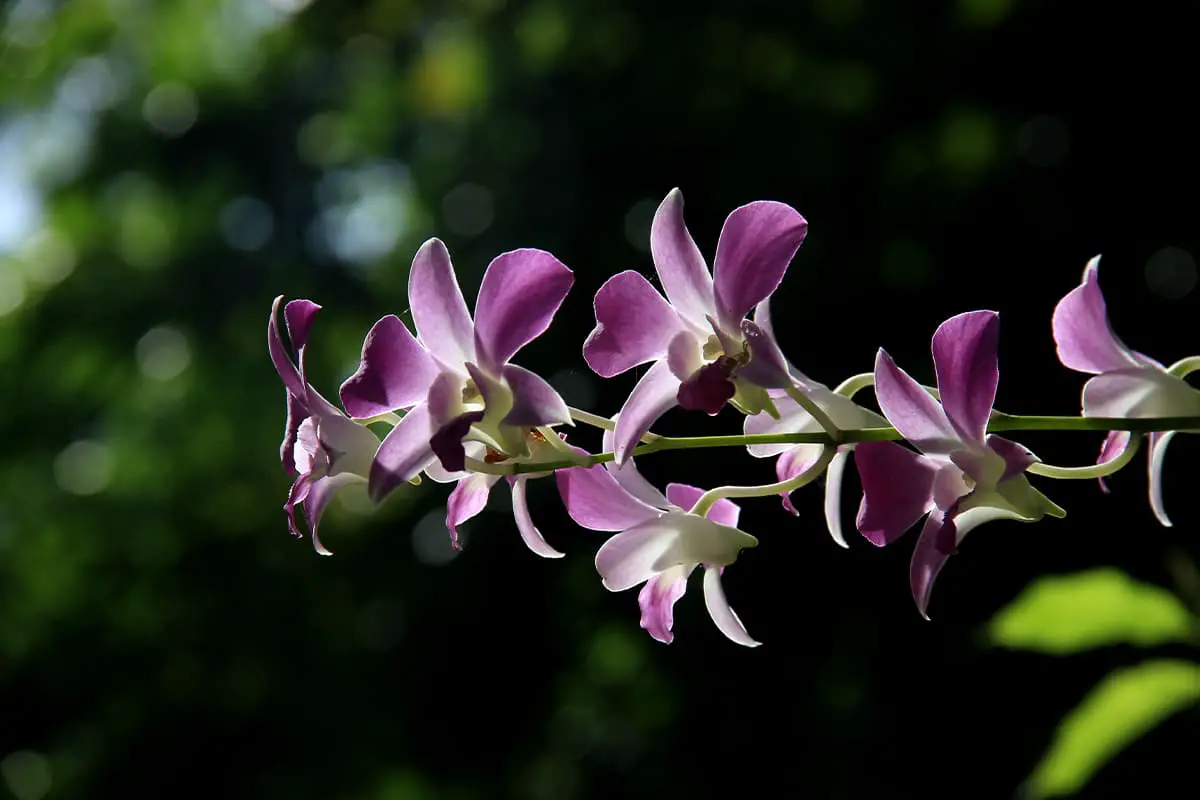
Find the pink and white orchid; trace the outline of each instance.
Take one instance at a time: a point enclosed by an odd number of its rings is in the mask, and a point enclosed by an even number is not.
[[[287,417],[280,455],[285,471],[296,477],[284,506],[292,534],[302,536],[295,519],[295,506],[303,506],[315,550],[322,555],[332,554],[322,544],[318,535],[318,525],[326,507],[338,490],[353,483],[364,483],[380,441],[368,428],[352,421],[316,391],[307,380],[304,367],[307,339],[319,305],[299,298],[286,304],[283,312],[295,361],[288,353],[279,329],[278,319],[282,295],[273,302],[268,329],[268,349],[274,365],[286,389]]]
[[[933,584],[943,565],[965,536],[979,524],[1000,518],[1030,522],[1061,511],[1029,484],[1023,472],[1038,459],[1023,446],[986,432],[998,384],[999,316],[993,311],[976,311],[958,315],[941,324],[933,336],[932,347],[940,403],[880,349],[875,364],[875,393],[884,416],[920,453],[891,442],[859,443],[855,456],[864,492],[857,519],[858,530],[878,547],[892,543],[923,516],[928,515],[914,550],[910,568],[910,588],[921,615],[925,616]]]
[[[715,415],[728,400],[750,415],[774,408],[764,390],[792,385],[783,358],[772,336],[744,317],[776,290],[807,231],[807,222],[798,212],[783,203],[762,201],[739,207],[727,217],[717,246],[712,275],[684,223],[682,194],[674,188],[658,208],[651,227],[651,253],[666,299],[636,270],[613,275],[598,291],[594,303],[597,325],[583,346],[584,357],[592,370],[604,377],[612,377],[643,363],[654,362],[632,391],[621,412],[614,442],[615,459],[621,464],[654,422],[674,405]]]
[[[409,277],[409,301],[417,337],[394,315],[381,318],[366,336],[359,369],[341,387],[342,402],[352,417],[363,420],[399,410],[407,411],[381,443],[369,474],[369,493],[377,503],[395,487],[417,475],[438,458],[442,469],[453,474],[465,468],[464,438],[481,443],[505,459],[529,456],[531,430],[541,426],[570,422],[569,410],[560,396],[542,377],[508,362],[515,353],[546,330],[574,281],[571,271],[547,251],[529,249],[510,251],[495,258],[484,273],[472,320],[445,247],[439,239],[430,239],[416,252]]]
[[[1117,337],[1108,319],[1105,300],[1098,283],[1099,255],[1088,262],[1080,285],[1063,297],[1055,308],[1052,325],[1058,355],[1062,364],[1070,369],[1093,375],[1085,384],[1082,395],[1082,415],[1087,417],[1139,418],[1200,415],[1200,392],[1152,358],[1132,350]],[[1171,522],[1164,509],[1161,478],[1166,449],[1175,431],[1149,433],[1149,494],[1152,511],[1163,526],[1170,526]],[[1123,431],[1109,432],[1102,446],[1098,464],[1113,459],[1130,444],[1131,433]]]
[[[642,627],[656,640],[669,644],[673,639],[673,610],[675,602],[685,593],[687,580],[697,566],[705,566],[703,584],[706,606],[717,628],[733,642],[752,647],[758,645],[728,604],[721,581],[722,569],[735,561],[741,549],[758,545],[756,538],[736,528],[740,509],[728,499],[717,500],[705,518],[688,512],[704,491],[684,484],[668,484],[665,496],[640,475],[631,459],[623,465],[610,464],[559,470],[556,475],[560,493],[572,519],[585,528],[600,531],[618,531],[597,552],[595,563],[607,590],[618,592],[645,583],[639,594]],[[611,434],[606,434],[605,450],[611,446]]]

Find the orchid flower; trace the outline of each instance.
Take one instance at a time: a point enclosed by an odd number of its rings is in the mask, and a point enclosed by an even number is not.
[[[850,398],[806,376],[784,359],[794,383],[819,407],[823,410],[838,428],[884,427],[888,424],[883,417],[854,403]],[[743,432],[748,435],[783,433],[816,433],[822,430],[820,422],[783,391],[771,389],[768,393],[780,413],[777,419],[766,413],[746,417]],[[820,458],[824,446],[819,444],[767,444],[746,446],[750,455],[757,458],[777,457],[776,473],[780,483],[792,479],[808,469]],[[841,526],[841,483],[847,459],[855,444],[841,445],[826,469],[826,483],[824,509],[828,529],[835,542],[843,547],[848,547]],[[756,309],[755,322],[773,338],[769,301],[763,301]],[[783,506],[790,514],[799,515],[791,501],[790,492],[781,495]]]
[[[570,422],[569,410],[560,396],[542,377],[508,362],[515,353],[546,330],[573,283],[573,273],[548,252],[532,249],[515,250],[494,258],[483,275],[473,321],[460,290],[448,251],[439,239],[430,239],[417,251],[409,276],[409,301],[417,337],[394,314],[381,318],[366,336],[359,369],[341,387],[341,400],[352,418],[363,419],[406,408],[407,412],[382,441],[369,472],[369,494],[378,503],[395,487],[429,468],[431,475],[460,472],[465,469],[464,439],[481,442],[499,460],[529,456],[532,432],[540,426]],[[477,492],[469,503],[479,504]],[[436,457],[441,468],[431,466]]]
[[[1055,308],[1052,325],[1059,361],[1070,369],[1094,375],[1085,384],[1082,395],[1082,414],[1086,417],[1134,418],[1200,415],[1200,392],[1152,358],[1130,349],[1115,334],[1108,319],[1105,300],[1098,283],[1099,255],[1088,262],[1080,285],[1063,297]],[[1166,448],[1176,431],[1149,433],[1149,494],[1152,511],[1163,526],[1171,525],[1163,504],[1161,475]],[[1106,437],[1097,463],[1110,461],[1129,445],[1131,433],[1113,430]]]
[[[303,506],[315,550],[322,555],[331,555],[318,538],[318,525],[325,508],[338,490],[353,483],[364,483],[380,441],[366,426],[354,422],[312,388],[305,375],[304,362],[306,344],[312,323],[320,306],[307,300],[293,300],[285,306],[283,312],[295,361],[287,352],[278,325],[279,310],[283,299],[280,295],[273,303],[268,329],[268,349],[274,365],[286,388],[287,418],[280,454],[285,471],[296,476],[284,507],[291,532],[298,537],[302,536],[295,519],[295,507]]]
[[[932,347],[940,403],[880,349],[875,364],[875,393],[884,416],[920,453],[891,442],[860,443],[855,456],[864,492],[857,519],[858,530],[877,547],[893,542],[923,516],[928,515],[914,550],[910,568],[910,586],[918,608],[924,618],[932,588],[940,569],[965,536],[979,524],[996,519],[1039,520],[1046,514],[1059,515],[1062,511],[1029,484],[1023,472],[1038,460],[1026,447],[986,432],[998,384],[999,316],[993,311],[976,311],[958,315],[941,324],[933,336]]]
[[[609,464],[566,469],[555,472],[559,490],[571,518],[583,527],[599,531],[619,531],[598,550],[595,563],[606,589],[617,592],[645,583],[639,594],[642,627],[656,640],[669,644],[673,639],[673,611],[675,602],[685,593],[688,578],[699,564],[704,566],[703,590],[707,609],[718,629],[733,642],[747,646],[758,646],[728,603],[720,579],[724,567],[734,562],[741,549],[758,545],[756,538],[736,528],[740,507],[726,499],[717,500],[705,518],[688,512],[704,491],[684,484],[668,484],[665,496],[641,476],[630,459],[620,466]],[[606,434],[605,449],[611,447],[611,434]]]
[[[601,377],[612,377],[643,363],[654,362],[632,391],[619,416],[614,444],[615,459],[621,463],[658,418],[675,405],[716,414],[728,400],[748,414],[775,410],[765,390],[792,386],[782,355],[772,336],[744,316],[775,291],[807,232],[807,222],[798,212],[783,203],[760,201],[737,208],[727,218],[719,238],[712,275],[684,223],[682,194],[674,188],[659,206],[651,227],[651,253],[666,299],[637,271],[626,271],[613,276],[598,290],[594,304],[597,325],[583,346],[585,361]]]

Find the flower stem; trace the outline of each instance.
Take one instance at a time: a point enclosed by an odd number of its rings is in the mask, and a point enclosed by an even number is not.
[[[834,389],[835,393],[844,396],[851,400],[855,394],[865,388],[874,385],[874,373],[861,373],[852,376],[846,379]]]
[[[573,420],[607,431],[614,431],[616,424],[614,420],[587,412],[570,406],[568,409]],[[654,442],[664,437],[648,432],[641,436],[641,441],[645,443]]]
[[[1176,377],[1183,378],[1193,372],[1200,370],[1200,356],[1193,356],[1181,360],[1168,367],[1166,371],[1170,374]]]
[[[704,492],[689,512],[704,517],[716,502],[725,498],[747,498],[768,496],[792,492],[811,482],[823,473],[837,452],[836,445],[826,444],[820,457],[807,469],[790,479],[770,484],[751,486],[723,486]]]
[[[1065,467],[1055,466],[1039,462],[1032,464],[1026,471],[1032,474],[1057,479],[1096,479],[1105,477],[1118,471],[1131,460],[1138,450],[1143,436],[1130,436],[1130,440],[1118,455],[1107,461],[1092,465],[1080,467]]]
[[[820,406],[796,386],[792,385],[787,388],[787,394],[792,399],[813,417],[820,425],[825,433],[833,443],[839,444],[843,441],[842,432]]]
[[[838,440],[824,432],[727,435],[696,437],[658,437],[653,441],[639,446],[631,454],[636,457],[663,451],[735,447],[759,444],[845,444],[873,441],[897,441],[904,439],[892,426],[840,430]],[[1045,416],[1019,416],[995,413],[989,422],[988,431],[997,433],[1011,431],[1079,431],[1104,432],[1119,430],[1137,433],[1178,430],[1200,430],[1200,416],[1127,419],[1119,418]],[[580,464],[566,459],[554,461],[494,464],[478,471],[488,474],[508,475],[549,471],[578,466],[590,466],[613,461],[613,453],[606,452],[579,459]]]

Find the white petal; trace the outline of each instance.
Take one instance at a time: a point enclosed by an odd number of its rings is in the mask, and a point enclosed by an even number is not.
[[[1088,380],[1083,391],[1083,416],[1135,418],[1200,415],[1200,392],[1183,380],[1155,367],[1145,367],[1120,370],[1098,375]]]
[[[1162,488],[1162,472],[1167,446],[1177,431],[1171,431],[1152,434],[1149,455],[1149,498],[1152,509],[1159,522],[1165,527],[1171,527],[1172,523],[1166,513],[1163,501]]]
[[[638,584],[670,567],[692,564],[728,565],[734,562],[742,548],[757,546],[757,539],[743,531],[683,512],[670,512],[657,519],[645,522],[609,538],[596,554],[596,566],[607,589],[620,591]]]
[[[840,448],[828,465],[826,472],[826,482],[824,502],[825,516],[829,532],[836,543],[844,548],[849,548],[842,531],[841,514],[841,487],[843,475],[850,451],[850,448]]]
[[[561,558],[564,554],[556,550],[549,545],[533,522],[528,509],[526,493],[527,476],[519,476],[512,484],[512,502],[514,517],[519,531],[525,544],[537,555],[547,558]]]
[[[720,568],[710,567],[705,570],[703,584],[706,607],[719,630],[733,642],[750,647],[756,647],[761,644],[750,636],[740,619],[728,604],[720,578]]]

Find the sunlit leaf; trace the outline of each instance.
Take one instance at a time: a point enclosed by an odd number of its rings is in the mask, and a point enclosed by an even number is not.
[[[1061,654],[1120,643],[1148,646],[1187,639],[1192,634],[1194,622],[1190,613],[1174,595],[1158,587],[1134,580],[1117,569],[1103,568],[1064,576],[1044,577],[1030,586],[1008,606],[995,615],[988,626],[988,634],[992,641],[1009,648],[1029,649]]]
[[[1037,798],[1073,793],[1084,786],[1094,774],[1124,748],[1144,735],[1169,716],[1200,701],[1200,664],[1169,660],[1147,662],[1112,673],[1063,719],[1047,753],[1030,778],[1026,787],[1028,797]]]

